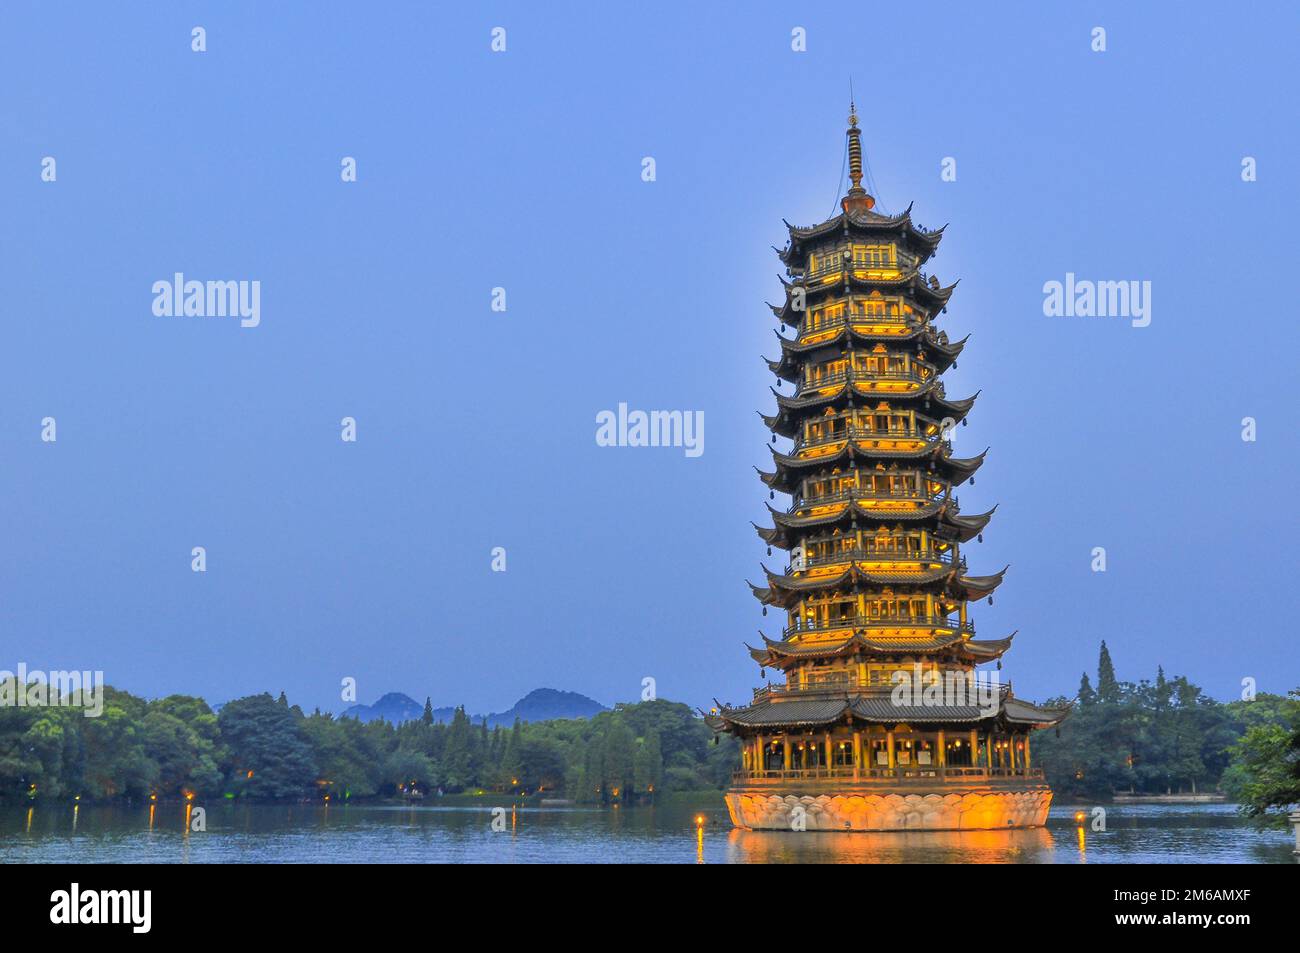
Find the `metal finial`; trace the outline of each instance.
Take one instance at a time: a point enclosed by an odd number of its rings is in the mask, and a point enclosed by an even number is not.
[[[851,187],[841,203],[846,212],[865,210],[870,210],[875,204],[875,200],[862,188],[861,181],[863,177],[863,162],[861,140],[861,131],[858,126],[858,118],[851,88],[851,93],[848,135],[849,176]]]

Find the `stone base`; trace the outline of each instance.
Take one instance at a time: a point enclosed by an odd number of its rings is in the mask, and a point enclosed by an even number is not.
[[[930,793],[803,794],[732,790],[725,797],[734,826],[753,830],[800,830],[821,831],[989,830],[1040,827],[1045,824],[1053,794],[1046,785],[1031,784],[1015,790],[946,790]]]

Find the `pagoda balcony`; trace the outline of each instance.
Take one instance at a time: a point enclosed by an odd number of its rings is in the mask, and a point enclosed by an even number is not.
[[[886,550],[875,547],[862,547],[856,546],[833,553],[806,556],[801,566],[795,567],[792,563],[786,567],[786,574],[827,565],[845,564],[856,561],[925,562],[937,562],[953,565],[953,550],[926,553]],[[967,568],[966,559],[963,555],[956,563],[964,573]]]
[[[784,641],[793,637],[842,631],[849,633],[858,630],[866,630],[869,636],[872,629],[897,628],[936,628],[954,631],[973,636],[975,632],[974,622],[968,620],[964,623],[946,616],[886,617],[851,616],[816,625],[807,624],[788,626],[782,630]]]
[[[911,327],[919,327],[919,321],[914,315],[898,314],[879,314],[855,313],[848,315],[825,318],[815,322],[804,322],[800,327],[797,339],[798,343],[809,343],[824,337],[830,337],[845,327],[862,325],[890,328],[889,334],[903,335]]]
[[[753,703],[759,703],[775,696],[828,694],[837,695],[852,691],[860,691],[872,688],[880,689],[879,683],[874,685],[865,679],[845,673],[837,673],[832,676],[813,676],[804,684],[790,684],[770,683],[753,691]]]
[[[998,779],[1027,779],[1044,780],[1043,768],[1013,768],[974,766],[927,766],[913,765],[891,768],[878,766],[855,768],[851,765],[835,765],[811,768],[771,769],[754,771],[740,770],[733,773],[733,785],[738,785],[768,782],[809,781],[880,780],[884,781],[949,782],[957,783]]]
[[[853,426],[849,426],[825,435],[801,439],[794,442],[791,452],[795,454],[802,450],[842,442],[849,439],[856,441],[903,440],[913,441],[925,445],[932,445],[940,439],[939,434],[927,434],[921,431],[902,428],[895,429],[877,430]]]
[[[866,280],[877,279],[897,279],[916,271],[916,263],[900,258],[895,261],[866,261],[856,260],[851,263],[851,268],[855,277]],[[840,278],[846,269],[846,262],[837,262],[812,269],[787,269],[787,274],[794,280],[809,286],[813,284],[828,284]]]
[[[807,392],[838,385],[847,382],[870,384],[897,382],[921,384],[930,380],[932,375],[925,375],[916,367],[884,371],[870,371],[863,369],[852,369],[821,376],[815,379],[805,379],[797,389],[795,396],[801,396]]]
[[[800,697],[841,696],[850,692],[891,692],[892,684],[883,684],[842,672],[831,675],[811,675],[804,684],[793,684],[769,683],[753,690],[753,705],[776,697],[785,698],[796,695]],[[1011,681],[1002,682],[999,690],[1002,698],[1011,694]]]
[[[917,489],[886,491],[881,491],[859,488],[851,488],[833,493],[821,494],[796,498],[788,509],[788,513],[793,515],[802,509],[858,500],[867,501],[913,501],[938,502],[946,500],[952,513],[959,512],[957,496],[945,496],[944,492],[932,493]]]
[[[836,672],[835,675],[811,675],[804,684],[780,684],[775,681],[754,689],[754,705],[776,698],[786,698],[797,696],[801,698],[838,697],[847,693],[864,692],[892,692],[893,683],[882,684],[845,672]],[[1001,696],[1006,697],[1011,691],[1011,681],[1004,681],[1000,689]]]

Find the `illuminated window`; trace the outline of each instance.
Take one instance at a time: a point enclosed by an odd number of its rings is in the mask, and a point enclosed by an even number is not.
[[[852,250],[852,257],[855,268],[896,268],[896,248],[892,245],[853,245]]]

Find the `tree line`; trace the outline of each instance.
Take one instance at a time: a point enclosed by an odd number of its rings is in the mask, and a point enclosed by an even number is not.
[[[739,761],[738,745],[730,736],[718,739],[686,705],[661,700],[619,705],[590,719],[551,720],[490,729],[457,709],[450,723],[436,723],[428,701],[422,718],[397,725],[304,711],[266,693],[237,699],[214,711],[200,698],[176,695],[150,701],[106,686],[102,715],[86,719],[79,707],[0,707],[0,801],[28,798],[138,799],[194,796],[266,800],[413,797],[472,792],[549,796],[594,803],[639,802],[660,792],[722,790]],[[1183,677],[1120,682],[1103,641],[1095,683],[1084,673],[1077,696],[1047,702],[1073,709],[1058,729],[1035,733],[1032,751],[1059,799],[1106,800],[1121,792],[1152,794],[1222,791],[1255,817],[1274,816],[1300,801],[1300,695],[1260,694],[1249,701],[1217,702]]]
[[[1102,641],[1095,684],[1084,672],[1076,698],[1050,700],[1049,705],[1071,705],[1072,712],[1056,731],[1039,732],[1033,737],[1034,757],[1058,798],[1109,799],[1118,793],[1161,794],[1224,793],[1254,817],[1274,813],[1300,801],[1300,693],[1286,696],[1264,693],[1228,703],[1217,702],[1183,676],[1168,678],[1159,667],[1154,680],[1119,681],[1107,645]]]
[[[215,712],[200,698],[176,695],[149,701],[106,686],[102,715],[88,719],[78,707],[0,707],[0,801],[33,798],[97,800],[194,797],[272,800],[425,797],[441,793],[486,792],[562,797],[587,802],[638,801],[662,791],[716,790],[724,786],[738,757],[734,740],[715,744],[712,731],[683,704],[659,701],[622,705],[589,719],[558,720],[492,728],[473,722],[460,707],[449,723],[435,723],[429,701],[422,718],[398,725],[303,711],[285,698],[262,694],[233,700]]]

